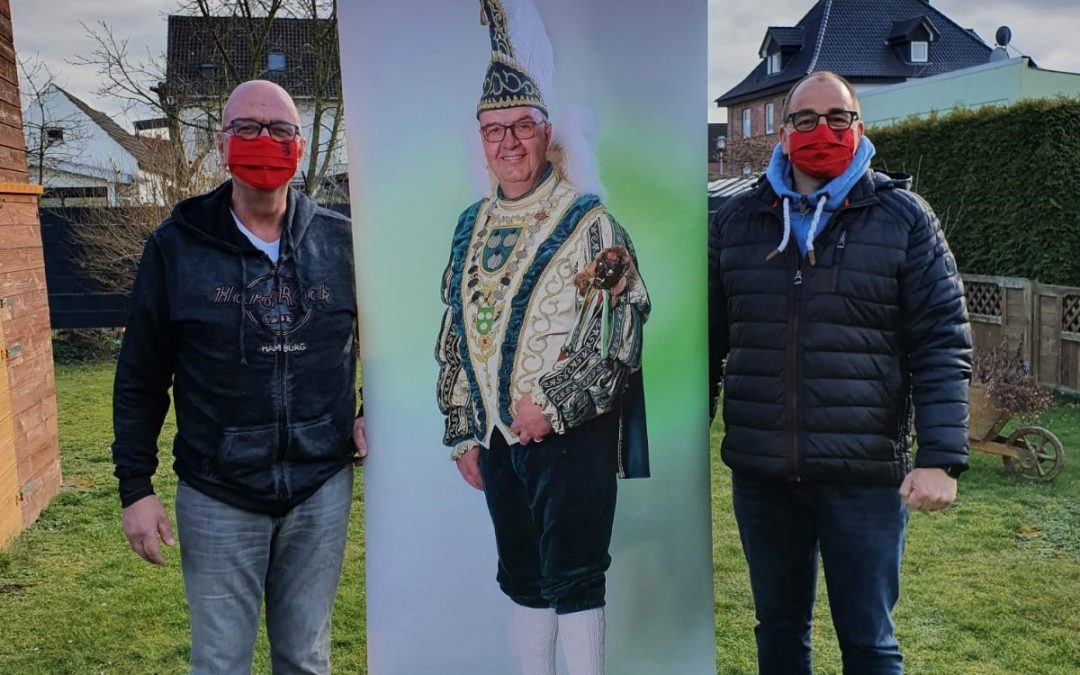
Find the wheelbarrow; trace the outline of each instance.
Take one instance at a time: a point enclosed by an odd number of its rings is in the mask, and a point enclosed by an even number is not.
[[[969,390],[969,425],[968,434],[971,448],[989,454],[1001,456],[1006,471],[1014,476],[1041,482],[1049,482],[1060,472],[1064,459],[1064,451],[1060,440],[1048,429],[1038,426],[1020,426],[1007,437],[1001,434],[1011,417],[997,409],[983,387],[974,384]]]

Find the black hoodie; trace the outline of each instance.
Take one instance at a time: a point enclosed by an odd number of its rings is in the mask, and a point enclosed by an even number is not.
[[[238,508],[279,516],[308,497],[351,460],[355,396],[354,336],[356,319],[351,230],[348,219],[318,206],[297,190],[290,190],[279,258],[276,264],[252,245],[237,228],[230,212],[231,181],[211,193],[182,201],[147,240],[131,296],[131,309],[116,371],[114,387],[114,441],[112,449],[123,507],[153,493],[151,478],[157,466],[157,441],[169,404],[168,388],[172,385],[177,419],[173,466],[180,478],[201,492]]]

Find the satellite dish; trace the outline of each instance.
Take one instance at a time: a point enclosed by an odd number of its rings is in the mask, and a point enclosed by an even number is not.
[[[997,29],[995,36],[996,44],[1002,47],[1007,47],[1011,41],[1012,35],[1011,29],[1007,26],[1002,26]]]

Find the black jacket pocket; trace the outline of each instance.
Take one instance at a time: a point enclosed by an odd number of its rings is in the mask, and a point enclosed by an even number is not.
[[[343,431],[338,428],[332,415],[327,414],[314,420],[292,424],[288,430],[289,443],[285,458],[287,462],[300,463],[316,463],[336,460],[351,455],[349,437],[351,430]]]

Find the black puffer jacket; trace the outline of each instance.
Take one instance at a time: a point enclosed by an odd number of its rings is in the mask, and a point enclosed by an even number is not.
[[[764,480],[898,485],[912,466],[908,442],[910,407],[914,403],[919,450],[916,467],[966,466],[967,387],[970,376],[971,339],[961,280],[936,218],[924,201],[906,189],[909,182],[868,170],[815,241],[816,265],[801,257],[793,240],[784,254],[765,260],[782,238],[782,207],[767,181],[729,201],[714,218],[709,235],[710,376],[715,401],[717,382],[723,377],[725,434],[721,458],[738,474]]]

